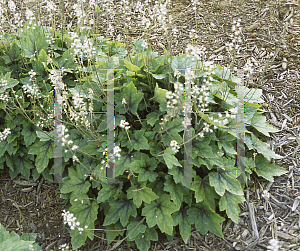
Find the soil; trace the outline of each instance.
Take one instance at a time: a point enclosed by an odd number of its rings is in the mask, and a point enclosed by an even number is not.
[[[206,59],[219,57],[217,63],[223,66],[228,66],[226,48],[220,49],[227,43],[231,41],[231,28],[234,20],[241,19],[242,33],[241,53],[236,57],[234,66],[241,67],[250,59],[257,62],[250,86],[262,88],[264,96],[268,122],[273,120],[273,125],[280,130],[285,122],[285,129],[272,135],[272,140],[268,142],[278,153],[286,158],[274,162],[290,172],[275,179],[274,183],[269,183],[261,179],[254,179],[254,185],[245,190],[247,201],[240,204],[241,211],[239,224],[235,224],[227,219],[222,225],[225,238],[220,238],[210,233],[203,237],[193,228],[192,235],[188,244],[184,244],[177,232],[174,238],[174,242],[170,243],[160,235],[158,242],[152,242],[151,250],[266,250],[270,239],[277,235],[279,240],[285,242],[287,250],[295,250],[300,246],[299,237],[299,210],[292,210],[295,200],[299,194],[299,147],[300,143],[294,135],[300,135],[299,123],[300,115],[300,73],[300,1],[233,0],[222,1],[201,1],[197,8],[197,29],[195,21],[195,13],[192,9],[190,1],[173,1],[173,5],[170,13],[173,18],[180,35],[172,40],[172,55],[175,56],[185,52],[186,45],[193,42],[188,38],[190,30],[195,29],[199,37],[196,40],[196,44],[205,46],[208,53]],[[59,246],[64,243],[70,244],[71,240],[68,230],[63,224],[62,211],[64,207],[64,201],[59,198],[58,184],[45,181],[41,179],[36,182],[29,180],[29,184],[24,185],[25,179],[20,175],[11,182],[7,168],[0,173],[1,202],[0,223],[9,231],[14,231],[20,234],[28,232],[38,233],[37,243],[45,250],[59,250]],[[96,236],[93,241],[89,241],[79,250],[108,250],[114,244],[107,245],[101,238],[105,237],[102,231],[95,231]],[[163,50],[159,44],[168,47],[159,25],[154,25],[151,29],[151,34],[157,35],[152,41],[151,48],[163,56]],[[136,15],[131,9],[132,27],[129,31],[129,38],[139,38],[138,28],[135,22]],[[112,21],[116,27],[115,32],[123,37],[124,33],[122,18],[117,18]],[[97,33],[108,37],[112,37],[105,34],[106,25],[100,19]],[[136,246],[128,248],[125,241],[114,250],[137,250]],[[269,202],[262,198],[262,193],[265,189],[271,194]],[[262,72],[271,52],[272,60],[265,69],[265,73]],[[35,9],[35,2],[27,2],[30,9]],[[71,3],[66,9],[66,13],[70,12]],[[102,228],[98,221],[95,228]],[[20,11],[24,17],[25,8]],[[259,238],[254,237],[258,231]],[[273,209],[275,217],[271,217]],[[283,144],[278,144],[279,138]],[[73,20],[73,27],[77,23]],[[21,6],[20,1],[16,6]],[[273,95],[273,99],[267,95]]]

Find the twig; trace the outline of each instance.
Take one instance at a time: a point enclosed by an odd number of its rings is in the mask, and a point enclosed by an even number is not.
[[[295,149],[294,153],[293,154],[293,158],[294,158],[297,151],[299,150],[300,146],[300,137],[298,136],[297,135],[296,140],[298,144],[298,145]],[[297,164],[299,164],[298,161],[298,157],[297,160]]]
[[[253,204],[252,202],[248,204],[250,216],[250,219],[253,231],[254,231],[254,236],[257,238],[259,238],[259,235],[256,222],[254,208]]]

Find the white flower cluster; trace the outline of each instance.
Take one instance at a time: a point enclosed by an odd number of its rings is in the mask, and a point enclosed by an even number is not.
[[[121,150],[119,146],[115,146],[114,149],[114,153],[109,155],[108,161],[113,161],[111,162],[115,163],[114,156],[115,154],[118,158],[119,161],[120,159],[121,155],[118,153],[122,151]],[[107,153],[108,148],[105,148],[105,152],[104,150],[103,155],[106,155]],[[104,164],[105,162],[105,160],[102,160],[101,163]],[[106,164],[106,167],[109,168],[108,164]],[[103,168],[104,167],[101,167],[101,171]]]
[[[194,71],[189,68],[186,69],[186,73],[185,78],[186,76],[186,81],[189,81],[194,79],[195,78],[195,74]]]
[[[74,48],[75,55],[79,55],[79,57],[83,57],[83,52],[86,52],[89,59],[91,59],[94,54],[96,53],[96,49],[93,46],[93,44],[92,39],[87,39],[87,37],[86,37],[84,42],[82,43],[77,33],[73,32],[69,32],[71,40],[73,40],[72,45],[71,43],[71,48]]]
[[[210,70],[203,75],[204,79],[203,81],[204,85],[200,88],[192,81],[192,90],[191,94],[193,99],[197,99],[199,102],[198,106],[198,110],[204,112],[208,110],[207,108],[209,101],[209,87],[214,80],[210,75],[209,72],[212,72],[213,67],[211,62],[204,67]],[[167,107],[171,109],[167,116],[173,116],[175,112],[179,106],[178,105],[174,106],[176,104],[181,102],[180,97],[182,96],[183,88],[183,84],[179,83],[180,82],[175,82],[174,86],[176,95],[170,91],[166,93],[166,99],[172,99],[172,105],[170,100],[167,103]],[[225,126],[228,122],[228,118],[222,119],[222,113],[218,113],[219,119],[215,119],[212,117],[209,119],[214,122]],[[209,128],[211,124],[205,123],[204,124],[203,132],[198,133],[199,137],[204,137],[204,132],[213,132],[213,130]],[[186,79],[190,80],[195,77],[194,73],[191,69],[187,69],[185,74]],[[226,117],[235,118],[237,111],[237,107],[230,109],[230,113],[231,112],[235,114],[230,115],[227,110],[225,113]],[[185,129],[187,128],[187,125],[190,125],[190,122],[186,116],[185,116],[182,123]],[[191,112],[192,114],[192,105],[187,107],[184,104],[183,111],[184,113]],[[176,69],[173,75],[178,78],[180,75],[179,71]],[[160,118],[163,122],[169,120],[166,118]],[[215,130],[217,127],[215,124],[214,126]]]
[[[1,93],[0,96],[0,100],[8,101],[9,99],[7,94],[5,94]]]
[[[80,234],[81,234],[83,230],[84,229],[77,226],[80,226],[80,222],[75,222],[76,218],[77,217],[72,217],[75,216],[68,211],[63,210],[62,216],[64,217],[64,223],[69,225],[71,229],[72,230],[73,230],[78,227],[79,233]],[[85,228],[88,228],[88,226],[85,226]]]
[[[233,49],[234,46],[236,51],[237,49],[237,55],[239,52],[239,45],[242,41],[240,36],[242,29],[240,26],[241,19],[238,19],[238,21],[235,20],[233,21],[232,32],[234,32],[234,35],[231,34],[230,36],[233,38],[231,43],[225,43],[227,49],[230,54]],[[239,29],[236,29],[237,28]]]
[[[49,77],[52,83],[52,87],[56,87],[58,88],[65,89],[65,86],[63,82],[62,81],[62,75],[65,70],[62,66],[62,68],[61,71],[52,69],[51,71],[50,69],[50,72]],[[67,92],[64,93],[67,94]]]
[[[253,64],[251,62],[249,58],[247,59],[247,63],[244,65],[243,70],[247,72],[246,76],[248,79],[249,75],[253,73],[253,67],[252,69]]]
[[[4,133],[0,133],[0,141],[2,141],[6,139],[9,134],[11,134],[10,129],[11,128],[7,128],[2,132]]]
[[[188,44],[186,49],[186,53],[188,57],[190,57],[194,56],[198,59],[196,60],[201,60],[203,55],[204,58],[206,53],[206,49],[203,45],[199,47],[197,46],[193,46],[190,44]]]
[[[70,135],[65,133],[68,132],[68,129],[66,129],[65,125],[60,124],[62,125],[59,126],[62,130],[60,137],[62,142],[62,146],[66,145],[70,145],[74,143],[73,142],[72,140],[67,141],[67,139],[69,136]],[[73,161],[75,161],[79,162],[79,160],[74,154],[72,157]],[[71,149],[73,151],[77,149],[78,147],[77,145],[73,145]],[[68,152],[67,148],[66,150],[65,148],[65,152]]]
[[[86,110],[86,106],[84,102],[83,101],[83,97],[82,99],[79,95],[79,93],[75,92],[72,97],[74,101],[75,110],[76,109],[80,109],[79,115],[71,109],[70,112],[71,121],[72,120],[78,121],[79,118],[81,118],[81,121],[87,126],[85,127],[90,127],[90,123],[89,122],[85,117],[88,113]]]
[[[47,118],[43,118],[41,117],[39,118],[41,121],[38,121],[36,125],[37,126],[43,128],[45,126],[44,123],[43,121],[42,123],[42,119],[44,121],[53,121],[54,117],[54,114],[48,113]]]
[[[22,86],[23,90],[24,88],[24,93],[28,93],[30,97],[31,96],[32,97],[31,93],[32,94],[34,94],[32,95],[38,97],[36,98],[41,98],[42,96],[42,94],[41,94],[38,86],[34,83],[33,82],[32,86],[31,86],[27,84]]]
[[[143,41],[141,45],[142,47],[147,49],[148,47],[147,43],[144,41]]]
[[[207,104],[209,94],[207,91],[210,89],[205,85],[201,88],[201,89],[192,82],[192,90],[191,94],[194,99],[198,99],[199,101],[199,105],[201,109],[201,111],[203,111],[207,110],[208,102]],[[167,103],[167,107],[172,109],[174,108],[173,104],[177,104],[179,99],[182,95],[183,90],[183,84],[175,81],[174,86],[175,90],[175,94],[170,91],[166,93],[166,98],[168,99],[172,99],[172,105],[170,105],[171,103],[169,100]],[[194,73],[191,69],[187,69],[186,74],[186,78],[191,80],[195,77]],[[176,70],[174,74],[175,76],[179,76],[179,73],[177,69]],[[207,80],[204,80],[204,84],[210,85],[210,83],[207,83]],[[185,107],[184,109],[187,113],[187,109],[189,109],[192,107]],[[213,80],[210,76],[209,79],[211,81]],[[206,76],[207,75],[203,76],[206,77]]]
[[[129,123],[124,120],[121,120],[120,123],[120,127],[125,128],[127,130],[131,127],[129,126],[125,127],[125,125],[129,125]]]
[[[32,81],[36,75],[36,73],[32,68],[31,71],[28,72],[30,76],[30,80]]]
[[[0,90],[3,89],[5,90],[7,88],[3,88],[8,84],[8,81],[3,79],[1,79],[0,82]],[[2,92],[0,96],[0,101],[1,99],[4,100],[8,101],[8,97],[5,93],[5,96]]]
[[[12,0],[8,1],[8,5],[9,9],[13,12],[15,12],[16,8],[16,6],[14,2],[15,1],[10,1]]]
[[[174,140],[172,140],[170,144],[171,147],[174,147],[171,149],[175,151],[175,153],[179,152],[180,147],[179,147],[177,142]]]

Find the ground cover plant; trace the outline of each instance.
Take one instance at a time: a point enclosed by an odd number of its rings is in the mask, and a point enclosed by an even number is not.
[[[225,220],[218,213],[223,210],[236,223],[239,211],[238,204],[244,200],[243,185],[236,181],[235,151],[236,133],[236,114],[238,101],[238,79],[233,77],[229,70],[200,61],[203,51],[197,49],[194,54],[175,57],[169,55],[159,56],[150,49],[143,40],[136,41],[131,54],[127,55],[129,45],[118,41],[111,42],[86,30],[70,33],[37,26],[32,18],[15,34],[6,34],[2,36],[3,49],[1,74],[3,95],[1,104],[4,135],[1,144],[1,162],[8,165],[12,179],[19,173],[27,177],[31,175],[36,181],[41,173],[45,179],[52,180],[54,172],[53,159],[54,143],[53,86],[63,89],[62,101],[64,111],[62,131],[64,180],[72,183],[59,184],[61,195],[66,201],[65,219],[71,226],[72,248],[80,248],[88,237],[93,240],[94,222],[99,216],[104,222],[106,236],[110,244],[119,234],[124,235],[125,227],[128,246],[136,243],[139,250],[149,250],[151,240],[157,240],[157,231],[164,233],[171,239],[177,225],[184,242],[188,240],[192,223],[202,235],[209,231],[222,237],[220,223]],[[272,158],[281,158],[258,139],[260,134],[268,135],[277,130],[267,124],[259,108],[261,90],[251,90],[245,87],[246,93],[242,100],[246,119],[245,142],[247,147],[245,184],[250,180],[252,172],[269,180],[287,171],[269,162]],[[107,184],[105,163],[107,122],[106,115],[86,112],[107,110],[105,88],[109,81],[108,74],[103,72],[103,68],[118,68],[114,75],[115,83],[115,129],[116,135],[114,153],[119,158],[115,163],[116,168],[115,178],[122,180],[122,184]],[[190,81],[192,88],[193,113],[192,126],[193,150],[190,154],[194,168],[190,176],[200,183],[184,183],[184,132],[189,124],[184,115],[189,109],[183,107],[185,95],[183,86]],[[80,117],[74,112],[74,108],[80,110]],[[119,214],[123,210],[130,213]],[[51,38],[55,41],[50,47]]]
[[[20,237],[19,235],[14,232],[9,233],[0,223],[0,237],[1,235],[0,242],[0,246],[1,250],[13,251],[14,250],[25,251],[29,250],[30,251],[38,251],[42,250],[40,246],[36,243],[34,243],[36,238],[37,234],[32,233],[30,234],[26,233]]]

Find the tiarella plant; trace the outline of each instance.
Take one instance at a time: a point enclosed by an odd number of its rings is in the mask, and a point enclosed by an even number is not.
[[[3,56],[2,60],[10,60],[10,66],[1,69],[2,81],[7,81],[3,88],[10,91],[8,101],[2,100],[2,109],[17,108],[23,109],[23,115],[36,125],[31,125],[16,112],[6,114],[4,124],[11,130],[11,134],[6,130],[0,144],[1,162],[8,165],[12,179],[18,172],[29,178],[31,168],[35,180],[42,173],[46,179],[52,180],[53,168],[54,131],[53,124],[45,124],[54,117],[44,113],[54,106],[53,95],[49,93],[53,86],[62,88],[62,106],[64,110],[61,141],[63,146],[62,156],[63,160],[64,183],[60,184],[61,197],[66,199],[68,212],[77,222],[71,225],[72,246],[77,249],[84,244],[87,237],[94,239],[94,223],[97,218],[103,219],[103,224],[109,243],[120,234],[126,236],[129,246],[135,242],[140,250],[149,250],[151,240],[157,240],[158,232],[165,233],[169,239],[173,237],[177,224],[183,240],[187,243],[193,223],[200,234],[205,234],[209,231],[223,238],[220,223],[226,220],[220,216],[220,211],[225,211],[228,217],[237,223],[239,211],[238,204],[244,201],[243,189],[244,185],[236,181],[235,149],[236,141],[236,107],[238,99],[236,90],[238,79],[232,76],[228,70],[209,63],[198,63],[196,57],[184,55],[167,60],[142,46],[142,39],[134,43],[135,54],[128,55],[120,42],[108,42],[101,38],[95,38],[102,41],[97,50],[96,60],[85,68],[86,75],[82,77],[72,75],[77,67],[75,62],[64,60],[72,54],[72,44],[55,57],[52,62],[48,61],[46,38],[42,37],[42,27],[36,26],[31,22],[31,28],[16,35],[4,35],[3,43],[6,49],[13,58]],[[250,180],[250,176],[253,172],[273,182],[273,176],[280,175],[287,171],[269,162],[272,158],[280,158],[267,145],[258,139],[260,133],[267,135],[277,130],[266,123],[259,104],[263,102],[261,98],[261,90],[253,90],[245,87],[245,141],[247,148],[245,162],[245,183]],[[115,146],[113,160],[115,164],[115,180],[122,183],[106,183],[107,154],[106,139],[107,122],[105,89],[108,79],[103,68],[116,68],[120,69],[114,76],[115,105],[114,109],[115,127]],[[184,183],[184,131],[189,124],[192,129],[192,183]],[[191,96],[192,121],[187,121],[186,114],[189,108],[184,106],[185,93],[184,88],[186,81],[190,81],[192,87]],[[23,73],[16,74],[11,66],[16,64],[21,54],[26,58],[25,64],[32,67],[30,77]],[[58,45],[62,43],[60,34],[49,30]],[[28,90],[36,102],[30,102],[22,94]],[[48,69],[48,64],[70,74],[64,76],[53,69]],[[87,109],[91,111],[102,111],[103,113],[88,113]],[[164,73],[170,66],[172,74]],[[108,53],[112,53],[112,60],[108,61]],[[71,223],[71,218],[66,217],[65,221]],[[36,51],[35,56],[31,57],[35,46]],[[83,84],[73,82],[79,79]],[[151,61],[151,67],[145,63]],[[29,108],[31,114],[23,108]],[[181,74],[179,69],[186,69]],[[79,109],[80,115],[74,112]],[[169,90],[168,80],[171,84]]]
[[[36,181],[42,174],[46,180],[53,180],[54,168],[54,157],[62,159],[63,182],[60,186],[61,198],[66,199],[66,209],[64,213],[64,221],[69,224],[73,249],[80,248],[88,237],[93,241],[96,219],[101,220],[109,245],[119,235],[126,237],[114,246],[127,239],[129,247],[135,243],[140,250],[149,250],[151,240],[156,241],[159,233],[165,233],[168,239],[172,239],[177,230],[186,244],[190,236],[192,224],[203,235],[209,231],[223,238],[221,223],[225,220],[223,210],[233,222],[238,223],[239,204],[245,200],[243,190],[246,183],[254,176],[260,176],[270,181],[276,176],[286,173],[284,169],[271,163],[271,158],[281,158],[258,138],[278,130],[267,124],[260,108],[262,90],[244,88],[245,94],[243,98],[245,131],[245,175],[242,183],[237,181],[236,164],[237,123],[239,80],[231,74],[230,70],[201,60],[205,58],[205,48],[187,47],[187,54],[172,58],[167,51],[163,57],[152,51],[144,40],[136,40],[132,46],[133,52],[129,53],[129,45],[118,41],[111,42],[86,30],[69,32],[63,32],[38,25],[31,19],[15,34],[3,34],[1,41],[0,70],[1,116],[0,169],[7,165],[12,179],[20,173],[29,179],[31,174]],[[113,72],[114,92],[114,155],[109,155],[107,147],[108,87],[110,72]],[[192,160],[191,182],[185,182],[186,133],[190,127],[190,156]],[[152,22],[157,18],[165,32],[169,31],[162,14],[167,11],[164,5],[157,9],[158,16],[151,12]],[[54,96],[57,101],[56,106],[62,106],[62,126],[54,124]],[[110,161],[114,162],[115,182],[108,183],[106,171]],[[54,156],[55,146],[53,140],[62,142],[62,153]],[[144,16],[142,23],[148,30],[151,22],[140,8]],[[191,106],[184,103],[189,97],[185,93],[191,93]],[[61,137],[54,139],[56,129],[61,129]],[[190,112],[192,120],[187,119]],[[77,13],[79,17],[85,15]]]

